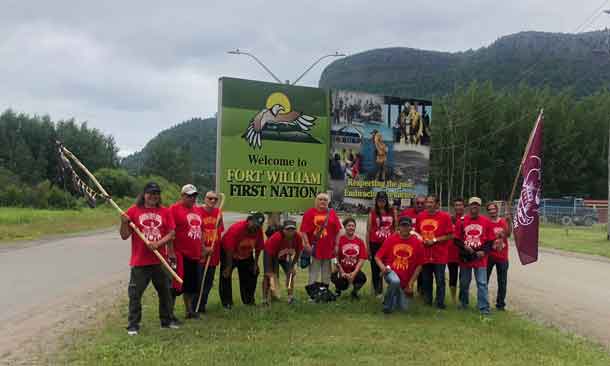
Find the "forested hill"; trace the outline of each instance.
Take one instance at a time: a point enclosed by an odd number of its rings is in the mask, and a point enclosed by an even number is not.
[[[610,55],[606,44],[607,34],[603,30],[576,34],[533,32],[523,32],[502,37],[487,47],[455,53],[431,51],[400,47],[370,50],[334,61],[323,72],[319,83],[321,87],[360,90],[393,95],[428,98],[450,94],[456,85],[468,85],[472,80],[491,81],[496,88],[515,88],[521,81],[532,87],[546,86],[556,89],[572,88],[576,96],[589,95],[608,85],[610,78]]]
[[[205,119],[193,118],[163,131],[147,143],[142,150],[123,159],[121,165],[131,173],[136,175],[145,174],[154,174],[164,176],[169,180],[177,183],[190,182],[198,183],[203,188],[211,188],[215,171],[216,141],[216,118]]]

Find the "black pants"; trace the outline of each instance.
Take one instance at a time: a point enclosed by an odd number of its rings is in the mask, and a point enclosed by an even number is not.
[[[383,279],[381,275],[380,270],[375,260],[375,256],[381,245],[380,243],[374,243],[370,242],[370,257],[371,273],[373,284],[375,295],[383,294]]]
[[[241,260],[233,259],[231,273],[235,267],[238,271],[240,288],[240,292],[242,303],[248,305],[254,305],[255,301],[255,295],[258,273],[253,273],[254,258],[253,256]],[[222,274],[226,267],[225,252],[221,251],[220,281],[219,292],[221,300],[223,306],[233,306],[232,291],[232,276],[225,278]]]
[[[205,308],[207,304],[208,300],[209,294],[212,288],[216,270],[216,266],[209,266],[205,275],[205,279],[203,283],[203,287],[202,298],[200,305],[199,312],[201,313],[205,312]],[[193,300],[193,307],[192,311],[194,312],[196,308],[199,296],[199,292],[198,291]],[[202,275],[198,280],[200,285]],[[200,273],[203,275],[203,268]]]
[[[138,328],[141,321],[142,313],[142,305],[141,301],[143,294],[151,280],[157,292],[159,301],[159,316],[162,326],[169,325],[171,318],[171,306],[170,283],[169,276],[165,273],[160,264],[156,265],[131,267],[130,279],[128,287],[129,306],[128,327]]]
[[[335,286],[337,291],[339,292],[347,290],[349,286],[349,281],[343,277],[339,277],[339,272],[336,272],[331,275],[331,280]],[[353,292],[356,293],[359,289],[363,287],[367,280],[365,274],[360,270],[356,275],[353,282]]]
[[[447,268],[448,266],[449,276],[449,286],[452,287],[457,287],[458,280],[458,276],[459,264],[457,263],[448,263]]]
[[[445,264],[429,264],[431,263],[423,265],[422,271],[423,277],[424,299],[426,304],[431,305],[433,298],[433,278],[436,282],[436,297],[435,302],[438,307],[444,306],[445,292]]]
[[[488,284],[494,266],[496,267],[497,279],[497,286],[496,309],[504,309],[506,305],[505,301],[506,297],[507,289],[507,274],[509,265],[509,261],[503,262],[498,262],[490,257],[488,260],[487,270],[487,274]]]

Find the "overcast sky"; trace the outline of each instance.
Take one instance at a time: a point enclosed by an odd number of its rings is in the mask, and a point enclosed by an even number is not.
[[[237,47],[254,53],[282,79],[293,80],[319,56],[337,51],[353,54],[370,49],[397,46],[446,51],[458,51],[486,46],[501,36],[525,30],[561,32],[587,31],[602,28],[610,21],[610,17],[598,16],[589,25],[585,21],[601,4],[601,0],[583,0],[576,3],[570,0],[549,0],[383,1],[208,1],[63,1],[0,0],[0,109],[11,108],[19,112],[42,115],[49,114],[53,120],[75,118],[114,136],[123,155],[141,149],[148,140],[164,129],[189,118],[213,116],[217,109],[217,85],[220,75],[271,81],[269,76],[247,56],[228,55],[226,51]],[[326,62],[311,71],[299,84],[316,86]]]

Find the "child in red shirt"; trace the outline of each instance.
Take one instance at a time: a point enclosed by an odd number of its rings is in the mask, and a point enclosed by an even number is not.
[[[335,285],[337,296],[340,296],[341,292],[347,290],[350,284],[353,284],[353,289],[350,296],[355,300],[359,299],[358,292],[366,282],[366,277],[361,269],[368,256],[365,244],[355,233],[356,227],[356,221],[351,217],[344,220],[343,224],[346,234],[341,236],[338,241],[338,255],[337,270],[331,275],[331,280]]]

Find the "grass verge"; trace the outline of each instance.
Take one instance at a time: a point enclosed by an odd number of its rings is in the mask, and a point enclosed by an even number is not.
[[[607,239],[606,225],[595,225],[592,227],[571,227],[546,225],[541,227],[540,232],[540,245],[543,246],[567,251],[602,256],[610,258],[610,243]]]
[[[345,295],[335,303],[315,304],[306,302],[303,291],[298,292],[300,303],[291,306],[279,301],[268,307],[261,306],[247,307],[239,304],[236,285],[234,291],[236,305],[230,312],[221,308],[215,287],[207,314],[200,320],[187,321],[180,330],[160,330],[158,321],[156,292],[150,287],[145,294],[142,328],[139,336],[127,337],[125,329],[127,313],[126,299],[121,299],[121,305],[108,314],[104,322],[92,329],[78,331],[75,342],[64,347],[54,360],[60,364],[83,365],[103,364],[122,365],[183,365],[196,364],[219,365],[395,365],[399,364],[424,365],[610,365],[610,356],[601,348],[583,339],[532,323],[509,312],[492,314],[490,321],[482,321],[475,310],[458,310],[453,306],[442,312],[423,305],[416,299],[408,313],[383,314],[378,300],[364,293],[359,302],[352,301]],[[304,274],[300,274],[297,288],[302,289]],[[182,305],[177,303],[177,314],[182,316]],[[368,293],[368,285],[363,292]]]
[[[2,207],[0,210],[0,242],[5,241],[28,240],[37,239],[43,236],[50,235],[65,234],[110,227],[114,225],[118,225],[119,220],[116,211],[106,207],[102,207],[94,209],[85,208],[80,210],[47,210],[24,208]]]

